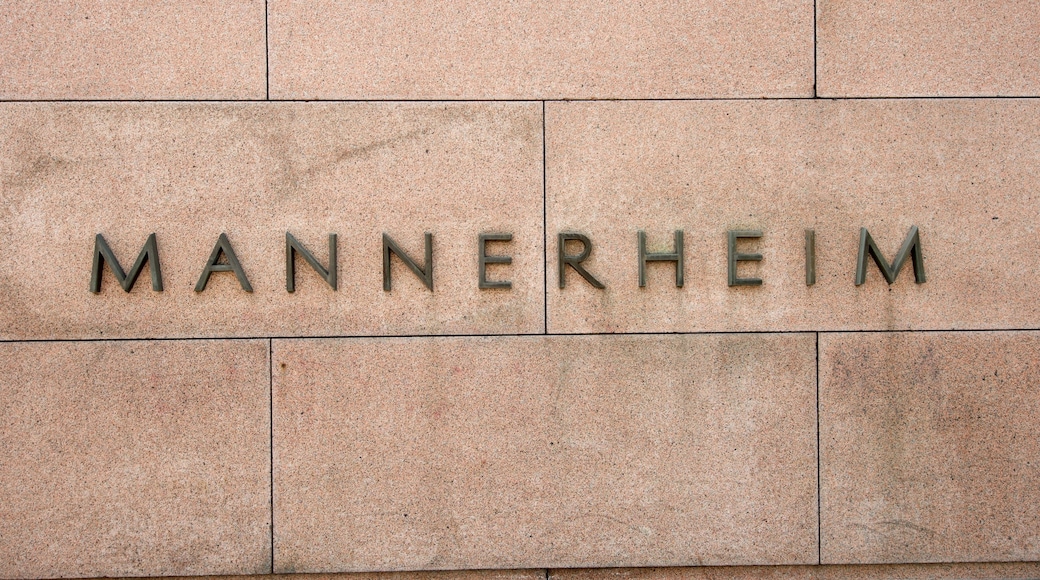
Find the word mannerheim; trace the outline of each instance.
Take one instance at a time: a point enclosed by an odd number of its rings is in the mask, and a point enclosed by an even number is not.
[[[90,291],[99,294],[105,262],[124,290],[129,293],[147,262],[154,291],[164,291],[157,240],[154,233],[149,236],[129,272],[124,270],[103,236],[99,233],[95,236]],[[918,284],[926,282],[921,242],[918,227],[912,226],[891,264],[887,261],[866,228],[861,228],[855,279],[856,286],[865,283],[868,256],[873,260],[889,284],[894,282],[908,258],[912,261],[915,280]],[[337,269],[337,234],[328,234],[329,265],[325,266],[301,243],[291,233],[285,232],[286,291],[295,292],[296,260],[298,255],[319,274],[334,291],[338,288]],[[593,244],[589,237],[580,233],[564,232],[557,235],[557,255],[559,287],[565,288],[568,266],[594,287],[600,289],[606,288],[583,264],[591,255]],[[421,266],[384,232],[382,242],[383,291],[391,291],[391,255],[395,255],[433,292],[434,283],[433,237],[432,233],[424,233],[424,260]],[[252,286],[226,234],[221,233],[195,286],[195,293],[204,291],[211,275],[220,272],[233,272],[245,292],[253,292]],[[675,230],[673,251],[664,253],[649,253],[646,248],[646,233],[638,230],[638,281],[640,288],[646,285],[646,266],[648,262],[673,262],[675,266],[675,285],[682,288],[684,282],[684,230]],[[506,280],[488,280],[486,264],[511,264],[511,256],[488,254],[487,243],[492,242],[510,242],[513,237],[512,233],[485,233],[478,235],[478,287],[482,289],[511,289],[512,283]],[[760,230],[729,230],[727,234],[728,286],[753,286],[762,284],[761,278],[743,278],[737,276],[737,263],[762,260],[761,254],[737,252],[737,240],[762,238]],[[815,230],[805,230],[806,285],[815,284]],[[567,247],[576,248],[576,253],[569,252]]]

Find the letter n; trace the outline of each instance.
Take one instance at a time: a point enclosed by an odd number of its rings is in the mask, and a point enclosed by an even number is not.
[[[95,238],[92,273],[90,283],[90,293],[100,293],[103,264],[107,262],[114,276],[125,292],[129,293],[137,280],[146,260],[148,263],[153,291],[163,292],[161,269],[155,233],[150,234],[129,273],[125,273],[117,259],[100,232]]]
[[[333,290],[337,290],[337,234],[328,234],[329,262],[328,269],[324,268],[317,260],[312,253],[308,250],[290,233],[286,231],[286,290],[291,293],[295,291],[295,254],[300,254],[311,267],[326,281]]]
[[[433,268],[432,245],[432,233],[424,233],[424,267],[420,268],[414,260],[392,239],[384,232],[382,236],[383,256],[383,291],[391,291],[392,286],[391,279],[391,254],[397,255],[404,263],[423,283],[429,290],[433,292]]]
[[[919,284],[926,282],[923,256],[919,234],[918,226],[911,226],[906,238],[891,265],[887,262],[867,229],[861,228],[855,280],[856,287],[866,282],[867,256],[871,257],[878,267],[889,285],[893,284],[906,261],[909,257],[913,263],[915,282]]]

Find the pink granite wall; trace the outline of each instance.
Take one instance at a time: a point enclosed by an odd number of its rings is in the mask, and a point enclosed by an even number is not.
[[[1040,558],[1040,7],[1035,2],[806,0],[500,1],[108,0],[0,1],[0,523],[0,578],[319,574],[365,580],[674,580],[758,578],[1039,578]],[[856,280],[862,227],[889,261],[916,226],[920,254],[890,284],[871,260]],[[153,233],[156,245],[125,292],[101,246],[129,272]],[[312,254],[317,269],[294,249],[294,289],[287,290],[287,232]],[[761,257],[729,262],[728,231],[746,231],[733,250]],[[646,264],[640,284],[640,234],[648,253],[683,255]],[[559,262],[584,249],[583,271]],[[216,270],[205,276],[219,240],[226,240]],[[730,276],[762,283],[732,286]]]

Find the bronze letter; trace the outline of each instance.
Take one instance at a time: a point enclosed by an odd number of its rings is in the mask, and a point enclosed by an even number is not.
[[[887,262],[866,228],[861,228],[859,249],[855,279],[855,286],[864,285],[866,278],[866,259],[868,254],[872,257],[889,285],[893,284],[908,257],[912,259],[915,278],[915,283],[920,284],[926,282],[920,238],[917,226],[911,226],[903,245],[897,253],[891,267]]]
[[[513,259],[509,256],[490,256],[486,254],[488,241],[500,241],[507,242],[512,240],[512,233],[499,234],[493,233],[491,234],[480,234],[478,237],[478,288],[483,289],[493,289],[497,288],[510,289],[512,286],[511,281],[488,281],[486,277],[486,264],[490,263],[495,264],[511,264]]]
[[[328,283],[333,290],[337,290],[337,234],[328,234],[329,258],[329,268],[326,270],[308,250],[293,236],[286,231],[286,290],[291,293],[295,291],[295,253],[300,253],[308,264]]]
[[[674,235],[675,252],[671,253],[647,253],[646,246],[646,234],[641,229],[638,233],[638,250],[639,254],[638,275],[638,281],[639,287],[646,287],[645,277],[646,263],[649,261],[671,261],[675,262],[676,272],[676,286],[682,288],[684,281],[684,251],[683,238],[684,234],[683,230],[675,230]]]
[[[815,240],[815,233],[814,229],[805,229],[805,259],[806,263],[805,267],[806,285],[811,286],[815,284],[816,280]]]
[[[755,286],[763,284],[761,278],[741,278],[737,277],[737,261],[762,261],[762,254],[751,254],[738,253],[736,250],[736,243],[738,239],[762,238],[762,232],[758,230],[730,230],[728,233],[728,286]]]
[[[211,274],[215,272],[222,272],[233,271],[243,290],[247,292],[254,292],[225,233],[221,233],[207,263],[194,289],[195,292],[202,292],[206,287]],[[228,264],[218,263],[222,253],[226,257]]]
[[[102,263],[107,262],[112,272],[125,292],[129,293],[139,276],[145,261],[148,261],[153,291],[163,291],[163,287],[160,264],[155,233],[150,234],[128,275],[124,271],[102,235],[98,233],[95,238],[95,243],[92,272],[90,283],[90,293],[100,293],[101,289]]]
[[[384,232],[382,236],[383,248],[383,288],[385,292],[391,290],[391,273],[390,256],[391,252],[397,255],[420,279],[429,290],[433,292],[432,233],[425,233],[424,268],[419,268],[415,261],[394,241]]]
[[[589,238],[583,234],[573,233],[559,233],[558,238],[558,266],[559,288],[565,288],[565,278],[566,266],[570,265],[575,270],[590,284],[597,289],[602,289],[606,287],[589,273],[581,264],[591,254],[592,244]],[[568,255],[565,248],[567,241],[579,241],[582,245],[582,252],[577,255]]]

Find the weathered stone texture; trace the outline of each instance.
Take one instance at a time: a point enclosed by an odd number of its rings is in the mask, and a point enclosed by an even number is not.
[[[879,2],[871,0],[817,0],[817,90],[822,97],[1002,96],[1040,96],[1040,10],[1034,0],[930,0],[910,2]]]
[[[39,338],[359,335],[541,332],[543,328],[541,106],[534,104],[8,104],[0,105],[0,287],[6,303],[0,311],[0,338]],[[130,268],[150,233],[157,235],[165,290],[153,293],[145,271],[128,296],[106,267],[100,294],[89,293],[94,235],[103,234],[125,270]],[[285,248],[287,230],[328,265],[328,233],[338,233],[339,291],[334,291],[299,257],[295,294],[286,291]],[[432,292],[394,256],[392,292],[382,290],[382,233],[387,233],[422,265],[425,231],[433,234],[434,279]],[[215,273],[203,293],[193,291],[220,233],[226,233],[255,292],[246,293],[231,272]],[[512,232],[513,242],[489,244],[490,254],[512,255],[513,264],[489,266],[491,278],[513,280],[512,290],[480,290],[477,279],[477,237],[485,232]]]
[[[814,335],[744,335],[274,340],[275,563],[277,572],[674,564],[784,564],[817,562]]]
[[[3,2],[0,18],[0,99],[263,99],[266,95],[265,1],[261,0],[195,0],[191,2],[155,2],[124,0],[50,0],[44,1],[16,0]]]
[[[813,8],[810,0],[745,0],[721,3],[706,0],[654,1],[637,4],[581,0],[504,2],[413,0],[357,2],[271,0],[270,5],[270,55],[271,93],[273,98],[376,99],[488,99],[755,97],[808,97],[813,93]]]
[[[861,563],[975,561],[1026,561],[1040,559],[1040,407],[1040,332],[968,332],[964,333],[869,333],[820,335],[820,422],[821,444],[822,556],[824,563]]]
[[[755,566],[656,568],[568,569],[550,570],[549,580],[935,580],[1032,579],[1040,576],[1040,563],[961,563],[880,565]]]
[[[93,342],[0,343],[4,372],[0,374],[0,578],[29,578],[262,573],[270,570],[269,376],[268,341],[97,341]]]
[[[550,332],[614,332],[1013,328],[1040,327],[1040,304],[1034,294],[1040,265],[1040,146],[1040,102],[1032,100],[871,100],[867,101],[583,102],[547,104],[547,197],[548,327]],[[860,228],[867,227],[887,260],[891,260],[913,224],[920,228],[927,282],[916,285],[909,261],[894,284],[889,286],[870,260],[865,285],[854,285]],[[595,248],[584,266],[607,287],[599,291],[568,270],[566,289],[558,288],[557,233],[578,232],[590,236]],[[676,288],[674,263],[649,263],[645,288],[638,287],[638,230],[646,230],[649,252],[672,251],[674,230],[684,229],[685,287]],[[762,253],[763,261],[739,265],[738,274],[764,280],[759,287],[727,287],[727,230],[762,230],[762,239],[741,241],[737,251]],[[816,231],[817,282],[806,286],[804,230]]]

